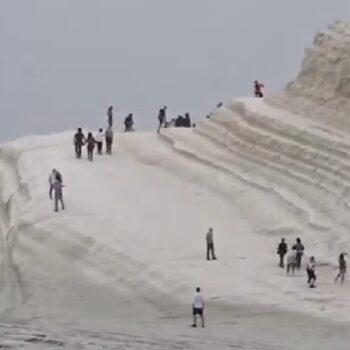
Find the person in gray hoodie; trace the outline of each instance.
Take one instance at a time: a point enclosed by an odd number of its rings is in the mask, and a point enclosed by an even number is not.
[[[108,127],[106,131],[105,130],[106,147],[106,153],[110,155],[112,154],[113,135],[113,132],[112,127]]]
[[[207,253],[207,260],[211,260],[210,258],[210,254],[213,260],[216,260],[214,245],[213,230],[211,227],[206,235]]]
[[[56,169],[53,169],[49,176],[49,198],[52,199],[53,187],[56,180],[56,176],[57,172]]]
[[[56,179],[55,183],[53,184],[54,198],[55,202],[55,206],[54,211],[57,212],[58,212],[58,204],[60,201],[62,210],[66,209],[65,208],[65,207],[63,199],[63,186],[62,182],[61,182]]]

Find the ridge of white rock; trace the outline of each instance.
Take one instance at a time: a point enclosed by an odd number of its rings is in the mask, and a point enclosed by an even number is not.
[[[270,101],[282,107],[303,115],[303,116],[320,121],[322,120],[328,124],[336,128],[349,131],[350,127],[349,115],[350,111],[350,23],[346,22],[338,21],[329,26],[328,30],[317,34],[312,47],[306,49],[305,57],[302,63],[301,70],[296,79],[289,84],[285,92],[277,96],[271,98]]]

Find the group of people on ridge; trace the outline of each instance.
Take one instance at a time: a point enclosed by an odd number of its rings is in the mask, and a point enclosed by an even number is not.
[[[105,139],[106,147],[106,153],[112,155],[113,133],[113,129],[109,126],[104,133],[102,128],[96,133],[95,138],[92,133],[93,132],[89,132],[86,138],[81,128],[78,128],[77,132],[75,133],[73,143],[74,143],[75,153],[77,159],[81,159],[82,155],[82,149],[86,144],[87,150],[87,156],[89,161],[93,161],[93,156],[95,147],[97,144],[97,151],[100,156],[102,154],[103,146],[103,142]]]
[[[169,121],[167,121],[166,110],[167,112],[167,106],[165,106],[159,110],[158,117],[159,124],[157,132],[159,133],[161,129],[161,128],[176,127],[184,127],[189,128],[194,126],[196,126],[191,124],[191,120],[190,115],[189,113],[185,113],[184,116],[180,115],[176,118],[173,118]]]
[[[287,273],[288,275],[291,271],[294,275],[296,269],[300,269],[305,248],[302,243],[300,238],[297,238],[290,251],[288,253],[288,246],[283,237],[277,248],[277,253],[279,256],[279,267],[284,268],[284,258],[287,254]],[[307,282],[310,288],[314,288],[317,278],[315,268],[315,257],[311,256],[306,266]],[[344,281],[346,272],[346,262],[345,257],[346,253],[341,253],[339,257],[338,262],[339,271],[335,279],[336,283],[340,277],[341,283],[345,282]]]

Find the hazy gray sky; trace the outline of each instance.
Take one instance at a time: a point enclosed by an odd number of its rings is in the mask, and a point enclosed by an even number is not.
[[[350,0],[103,0],[0,0],[0,141],[23,135],[71,129],[81,125],[96,128],[105,126],[105,110],[110,103],[120,110],[117,116],[120,122],[129,111],[135,114],[137,129],[154,129],[157,110],[166,103],[174,115],[188,111],[196,117],[204,116],[219,101],[224,101],[231,97],[251,94],[253,80],[258,79],[266,83],[269,92],[277,92],[298,72],[304,48],[311,43],[315,33],[337,19],[350,20]]]

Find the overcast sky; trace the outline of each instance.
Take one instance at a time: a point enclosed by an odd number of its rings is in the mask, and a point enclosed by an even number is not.
[[[108,105],[115,105],[120,111],[117,116],[120,122],[129,111],[135,114],[137,130],[150,130],[155,128],[157,110],[166,103],[173,115],[188,111],[197,118],[204,116],[220,101],[224,101],[232,97],[251,94],[253,80],[258,79],[265,83],[269,94],[281,90],[298,72],[305,47],[310,45],[315,34],[337,19],[350,20],[350,0],[102,0],[0,0],[0,141],[23,135],[74,129],[78,126],[96,128],[105,126],[105,113]]]

